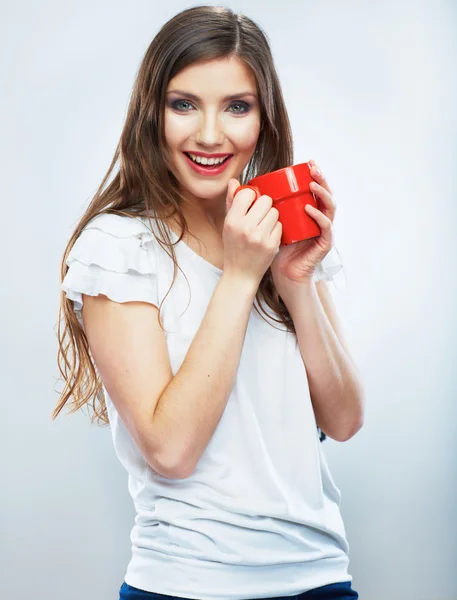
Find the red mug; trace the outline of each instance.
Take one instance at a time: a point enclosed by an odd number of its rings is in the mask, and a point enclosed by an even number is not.
[[[280,245],[289,245],[305,239],[313,238],[321,234],[320,228],[316,222],[305,210],[305,205],[310,204],[318,209],[316,197],[310,189],[309,184],[314,180],[310,172],[311,165],[307,162],[283,168],[254,178],[245,185],[239,186],[235,192],[234,196],[242,189],[252,189],[256,194],[256,200],[262,195],[269,195],[273,201],[273,205],[279,212],[278,220],[282,223],[282,233]]]

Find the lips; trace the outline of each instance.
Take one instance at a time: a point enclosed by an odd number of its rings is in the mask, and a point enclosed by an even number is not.
[[[209,154],[197,151],[185,151],[185,153],[190,155],[191,154],[200,157],[204,157],[209,159],[212,158],[224,158],[228,156],[231,156],[231,153],[219,153]]]
[[[225,171],[233,156],[234,155],[229,155],[227,159],[219,165],[215,166],[213,165],[207,166],[194,162],[184,151],[184,155],[188,163],[193,170],[195,172],[201,175],[208,176],[213,176],[218,175],[224,171]],[[213,155],[214,159],[218,155]],[[197,154],[195,155],[201,155],[201,153]],[[224,156],[223,154],[218,156]]]

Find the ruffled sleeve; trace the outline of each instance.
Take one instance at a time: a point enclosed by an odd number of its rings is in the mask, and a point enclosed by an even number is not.
[[[81,314],[83,303],[83,294],[94,296],[102,294],[116,302],[143,301],[158,306],[157,272],[158,262],[155,237],[143,221],[126,216],[105,213],[95,217],[85,227],[74,244],[65,262],[69,268],[60,288],[73,303],[74,310],[79,322],[83,325]]]
[[[336,273],[338,273],[343,267],[338,251],[334,245],[328,253],[317,267],[313,277],[313,279],[315,282],[319,281],[323,279],[327,281],[331,281]]]

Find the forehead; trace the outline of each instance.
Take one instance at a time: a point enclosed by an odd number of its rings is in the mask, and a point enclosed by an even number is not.
[[[249,67],[241,60],[237,57],[230,57],[199,62],[188,66],[171,79],[166,90],[177,88],[201,96],[220,97],[249,91],[255,94],[257,89],[255,76]]]

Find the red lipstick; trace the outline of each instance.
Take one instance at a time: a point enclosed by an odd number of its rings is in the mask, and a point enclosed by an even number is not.
[[[229,155],[227,159],[220,164],[216,165],[202,165],[193,161],[185,152],[184,154],[186,160],[195,173],[200,175],[209,176],[215,176],[220,174],[225,171],[233,155]],[[207,158],[214,158],[227,156],[227,154],[217,154],[209,155],[202,153],[197,153],[191,152],[198,156],[203,156]]]

